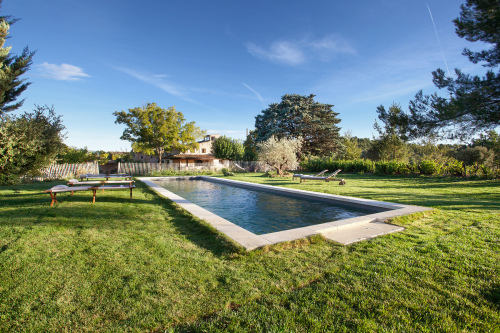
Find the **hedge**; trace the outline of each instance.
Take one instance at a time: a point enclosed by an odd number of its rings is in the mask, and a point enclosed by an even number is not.
[[[446,162],[442,163],[431,160],[423,160],[418,163],[409,163],[397,161],[379,161],[375,162],[367,159],[347,160],[335,160],[332,158],[316,158],[312,157],[302,161],[300,165],[303,171],[318,172],[327,169],[333,171],[340,169],[346,173],[370,173],[382,175],[408,175],[412,174],[435,175],[444,175],[463,176],[472,174],[493,177],[498,177],[500,172],[498,169],[494,169],[484,165],[466,167],[466,173],[464,173],[464,168],[462,162],[452,159]]]

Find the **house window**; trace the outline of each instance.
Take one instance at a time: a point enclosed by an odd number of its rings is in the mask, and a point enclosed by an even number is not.
[[[206,149],[202,149],[202,153],[206,153]]]

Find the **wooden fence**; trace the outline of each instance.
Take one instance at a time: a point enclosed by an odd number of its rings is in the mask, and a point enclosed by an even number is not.
[[[260,161],[226,161],[223,163],[197,163],[188,165],[180,163],[172,163],[168,164],[164,163],[118,163],[117,173],[124,173],[132,175],[149,175],[154,172],[161,172],[167,170],[174,172],[197,171],[217,171],[223,168],[227,168],[233,171],[267,171],[270,169]],[[99,174],[99,164],[96,162],[86,162],[88,163],[68,164],[54,164],[40,171],[40,177],[29,177],[34,180],[44,180],[59,179],[71,177],[76,177],[80,174],[87,173]]]
[[[215,164],[211,162],[205,163],[193,163],[188,165],[181,163],[136,163],[118,163],[118,173],[124,173],[134,175],[148,175],[154,172],[170,171],[174,172],[197,171],[217,171],[223,168],[227,168],[233,171],[238,171],[242,170],[238,166],[246,170],[257,171],[255,170],[266,171],[268,170],[263,163],[256,161],[226,161],[223,163],[219,163]]]
[[[40,170],[40,176],[32,177],[33,180],[44,180],[59,179],[78,176],[79,174],[88,173],[99,173],[99,166],[97,162],[86,162],[88,163],[66,164],[54,164],[44,169]]]

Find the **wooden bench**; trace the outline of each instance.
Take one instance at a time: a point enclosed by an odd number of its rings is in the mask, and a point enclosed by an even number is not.
[[[93,196],[92,203],[95,203],[96,195],[98,189],[107,190],[119,190],[130,189],[130,201],[132,201],[132,195],[135,185],[130,184],[126,185],[113,185],[91,186],[78,186],[76,187],[64,185],[59,185],[55,186],[48,190],[45,190],[44,193],[49,193],[51,197],[51,202],[50,206],[52,207],[57,201],[56,197],[57,193],[67,192],[71,192],[71,195],[73,195],[75,191],[87,191],[92,190]]]
[[[95,203],[96,195],[98,189],[101,189],[104,194],[104,190],[115,190],[126,189],[130,189],[130,201],[132,201],[132,196],[133,190],[135,187],[135,185],[104,185],[102,186],[97,186],[91,187],[91,188],[93,192],[93,201],[91,202]]]
[[[73,188],[66,185],[57,185],[48,190],[45,190],[44,193],[49,193],[51,197],[52,200],[50,206],[52,207],[57,201],[56,197],[57,193],[67,192],[71,192],[71,195],[73,195],[74,191],[80,191],[91,190],[92,186],[85,186],[77,187]]]

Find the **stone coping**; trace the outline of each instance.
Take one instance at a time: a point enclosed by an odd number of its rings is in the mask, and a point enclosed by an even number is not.
[[[171,200],[195,216],[206,221],[215,228],[248,250],[252,250],[264,246],[330,232],[341,229],[366,224],[372,222],[382,222],[394,217],[430,210],[431,208],[399,204],[387,202],[321,193],[246,182],[206,176],[178,176],[174,177],[141,177],[137,178],[159,194]],[[354,205],[369,206],[376,209],[385,209],[385,211],[358,217],[341,220],[260,235],[255,234],[203,208],[198,206],[154,183],[155,180],[163,180],[165,179],[199,179],[241,187],[251,188],[274,192],[291,194],[295,196],[300,196]]]

